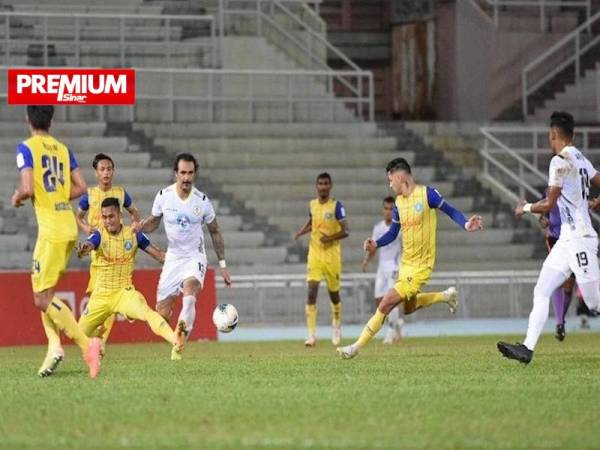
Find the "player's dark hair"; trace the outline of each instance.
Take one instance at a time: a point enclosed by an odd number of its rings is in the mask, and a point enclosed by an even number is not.
[[[101,204],[101,208],[109,207],[113,206],[118,210],[120,210],[120,204],[118,199],[114,197],[108,197],[103,200]]]
[[[26,107],[27,113],[27,117],[30,124],[34,129],[38,130],[42,130],[46,131],[49,130],[54,113],[54,107],[51,105],[29,105]]]
[[[386,169],[386,173],[390,174],[391,173],[397,170],[401,170],[405,171],[410,174],[411,174],[411,168],[409,164],[406,160],[405,158],[399,157],[392,160],[387,164]]]
[[[574,120],[573,116],[569,113],[564,111],[556,111],[552,113],[550,120],[550,128],[557,128],[562,136],[570,139],[573,137],[574,129]]]
[[[96,155],[95,156],[92,163],[93,168],[96,169],[99,162],[103,160],[107,160],[111,162],[113,168],[113,170],[115,166],[114,162],[111,157],[103,153],[100,153]]]
[[[388,196],[383,199],[383,203],[395,204],[395,200],[394,197],[390,196]]]
[[[174,164],[173,170],[176,172],[178,171],[178,165],[181,160],[188,162],[193,162],[194,164],[194,171],[197,171],[198,167],[198,163],[196,159],[192,154],[186,153],[179,153],[176,157]]]
[[[321,179],[325,179],[329,180],[330,183],[332,183],[332,179],[330,174],[327,172],[322,172],[317,176],[316,181],[319,182],[317,181]]]

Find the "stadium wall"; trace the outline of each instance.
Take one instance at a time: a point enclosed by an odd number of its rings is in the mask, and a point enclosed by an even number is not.
[[[48,343],[41,324],[39,310],[34,306],[31,291],[30,272],[0,272],[0,309],[2,321],[0,328],[0,346],[19,345],[42,345]],[[212,321],[212,313],[216,303],[215,272],[210,268],[206,275],[204,288],[197,302],[197,319],[190,340],[202,339],[217,340],[217,333]],[[69,304],[78,320],[87,303],[88,299],[85,293],[89,275],[88,271],[68,271],[57,286],[57,296]],[[109,337],[109,343],[161,341],[160,337],[154,335],[147,324],[139,321],[129,323],[126,319],[119,317]],[[160,270],[136,270],[133,277],[134,285],[145,297],[152,308],[155,304],[156,290],[160,274]],[[176,320],[182,303],[178,301],[171,321]]]

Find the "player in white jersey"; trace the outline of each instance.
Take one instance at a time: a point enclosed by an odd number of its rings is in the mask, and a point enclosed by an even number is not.
[[[397,238],[395,241],[386,246],[379,248],[379,255],[374,294],[376,305],[378,305],[386,292],[393,287],[398,277],[398,272],[400,252],[400,242]],[[383,220],[376,224],[373,229],[372,239],[376,241],[388,232],[392,221],[392,211],[396,200],[390,195],[383,200],[383,205],[382,210]],[[397,342],[402,339],[404,321],[400,317],[399,308],[395,307],[390,313],[388,317],[388,330],[383,341],[384,344],[391,344]],[[377,251],[371,252],[366,252],[362,265],[363,272],[366,272],[369,263]]]
[[[157,301],[156,310],[169,321],[175,300],[181,291],[183,295],[183,306],[177,322],[184,322],[187,337],[191,332],[195,319],[196,311],[195,306],[197,294],[203,287],[207,264],[202,226],[205,224],[211,236],[214,248],[218,258],[222,278],[228,287],[232,282],[225,261],[224,242],[212,204],[206,195],[194,187],[198,163],[192,154],[182,153],[176,156],[174,167],[176,183],[158,191],[153,204],[152,215],[141,222],[141,229],[146,232],[155,231],[163,217],[168,243],[168,247],[157,290]]]
[[[591,223],[589,208],[597,208],[600,204],[600,198],[588,203],[590,183],[600,188],[600,175],[589,161],[572,143],[574,126],[573,116],[566,112],[553,112],[550,122],[549,142],[554,155],[550,163],[547,197],[533,204],[522,201],[516,207],[515,214],[519,217],[526,213],[547,213],[558,203],[561,219],[561,227],[560,236],[545,260],[534,289],[533,309],[530,314],[527,335],[524,343],[514,345],[503,342],[497,344],[499,351],[505,356],[527,364],[531,361],[534,349],[548,317],[550,295],[574,273],[586,304],[591,311],[600,310],[600,273],[597,256],[598,248],[598,237]]]

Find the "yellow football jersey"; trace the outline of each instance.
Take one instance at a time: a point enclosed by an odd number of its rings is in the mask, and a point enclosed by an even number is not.
[[[81,206],[87,202],[87,223],[93,228],[98,229],[102,223],[101,212],[101,204],[104,199],[111,197],[118,198],[121,210],[123,210],[125,206],[125,191],[123,187],[119,186],[112,186],[108,191],[102,191],[99,186],[95,186],[87,189],[87,196],[83,197],[79,204],[81,209],[86,209]]]
[[[395,202],[400,218],[400,228],[402,235],[402,252],[401,265],[408,265],[416,267],[427,267],[433,269],[436,253],[437,214],[435,208],[430,208],[427,195],[427,187],[422,185],[417,185],[409,197],[405,197],[398,195]]]
[[[320,203],[319,198],[310,201],[310,211],[312,228],[309,245],[308,258],[309,262],[317,261],[328,263],[341,263],[341,242],[338,240],[324,244],[320,240],[323,235],[332,235],[341,231],[342,227],[339,221],[345,219],[345,213],[342,203],[332,198],[328,199],[325,203]]]
[[[96,271],[96,279],[93,291],[100,291],[104,292],[117,290],[131,286],[136,254],[138,247],[144,249],[149,243],[148,239],[141,233],[134,233],[130,227],[122,226],[120,231],[116,234],[111,234],[102,226],[99,230],[95,231],[88,239],[96,248],[96,259],[95,263]]]
[[[69,241],[77,239],[77,227],[74,214],[70,202],[71,180],[71,171],[78,167],[77,162],[72,154],[64,144],[49,135],[35,135],[17,146],[17,166],[20,171],[30,167],[33,171],[34,190],[32,202],[38,224],[38,237],[51,241]]]

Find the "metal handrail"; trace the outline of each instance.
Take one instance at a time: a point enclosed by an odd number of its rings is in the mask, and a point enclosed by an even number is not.
[[[331,44],[320,34],[310,27],[284,5],[281,0],[272,0],[268,1],[260,0],[232,0],[233,2],[254,4],[257,8],[243,9],[234,9],[228,8],[228,4],[229,0],[219,0],[219,7],[223,15],[232,16],[239,15],[252,16],[256,16],[257,24],[257,28],[260,34],[264,23],[267,23],[283,36],[296,48],[300,50],[308,61],[308,69],[313,69],[313,62],[322,70],[333,70],[326,62],[326,60],[322,60],[311,50],[315,47],[315,43],[332,52],[353,70],[359,72],[362,70],[345,55]],[[262,5],[270,5],[273,13],[275,8],[280,11],[287,17],[303,29],[303,32],[307,33],[309,37],[309,45],[307,46],[285,29],[270,16],[263,11]],[[355,95],[360,95],[363,86],[353,86],[342,78],[335,78],[339,83]],[[275,42],[276,45],[281,43]],[[221,29],[225,28],[221,25]]]
[[[127,66],[125,55],[127,46],[133,45],[147,47],[166,46],[166,54],[167,64],[170,64],[173,44],[189,47],[207,48],[210,53],[210,66],[216,66],[217,62],[216,31],[214,17],[210,15],[186,15],[140,14],[124,14],[65,12],[20,12],[0,11],[0,21],[4,18],[5,26],[3,63],[10,66],[11,45],[43,44],[43,64],[47,66],[49,62],[48,44],[63,45],[74,45],[75,61],[75,66],[81,66],[82,46],[92,43],[96,45],[109,44],[118,46],[120,66]],[[136,41],[127,41],[125,30],[127,21],[155,20],[160,27],[166,30],[164,40],[152,42]],[[205,42],[194,42],[172,41],[170,32],[172,21],[183,22],[200,22],[208,24],[210,28],[210,38]],[[106,43],[93,40],[82,39],[81,32],[90,24],[82,25],[83,21],[92,21],[96,19],[109,19],[118,23],[119,31],[119,39]],[[29,17],[36,19],[41,19],[43,33],[41,39],[21,39],[17,37],[11,36],[11,19]],[[49,35],[48,19],[61,18],[73,20],[73,38],[68,40],[62,39],[51,39]]]
[[[587,44],[581,46],[582,35],[590,30],[595,23],[600,19],[600,12],[597,12],[584,23],[569,33],[525,66],[522,71],[522,108],[523,116],[526,118],[528,114],[528,97],[560,72],[573,63],[575,64],[575,71],[574,81],[581,75],[581,57],[600,42],[600,36],[593,37]],[[543,66],[543,76],[533,82],[529,82],[529,74]],[[561,53],[561,62],[558,64],[548,64],[547,60],[558,55],[559,51],[563,51],[564,55]],[[569,48],[572,45],[574,49]]]
[[[286,106],[287,116],[283,116],[289,123],[295,120],[295,106],[317,103],[328,104],[332,109],[332,118],[333,122],[341,120],[336,115],[336,105],[351,105],[355,107],[355,117],[368,121],[374,121],[374,104],[373,79],[371,71],[319,71],[297,70],[274,71],[270,70],[238,70],[224,69],[136,68],[136,99],[139,103],[131,107],[122,107],[129,115],[127,120],[136,121],[138,108],[145,108],[139,105],[141,100],[151,100],[160,101],[166,104],[160,120],[175,122],[175,106],[180,102],[186,104],[193,102],[207,105],[207,122],[217,122],[214,111],[216,106],[245,103],[249,112],[249,122],[254,122],[256,118],[255,106],[263,104],[281,104]],[[300,82],[313,82],[315,78],[325,78],[329,80],[337,77],[360,78],[365,80],[368,87],[359,95],[347,97],[335,97],[331,91],[328,96],[318,92],[311,96],[302,93],[296,95],[295,83]],[[261,76],[272,82],[275,77],[281,77],[285,82],[285,87],[279,96],[277,92],[256,93],[252,87]],[[232,76],[243,80],[251,88],[244,90],[243,94],[226,95],[221,92],[222,80]],[[158,92],[154,85],[150,86],[141,79],[145,74],[163,74],[168,76],[166,92]],[[187,91],[180,95],[175,93],[176,83],[178,79],[197,84],[206,88],[201,92]],[[106,107],[98,106],[98,120],[107,120]],[[7,83],[0,83],[0,98],[6,98]],[[63,108],[63,120],[68,120],[69,108]],[[6,74],[9,67],[0,65],[0,73]],[[332,82],[326,81],[324,86],[330,86]],[[28,69],[34,68],[28,65]]]
[[[559,7],[580,8],[585,10],[586,16],[586,20],[590,18],[591,14],[591,0],[508,0],[482,0],[493,8],[493,24],[498,28],[500,8],[505,6],[518,7],[526,7],[535,6],[539,7],[540,23],[540,29],[542,32],[546,30],[546,8],[551,7]]]
[[[509,198],[512,200],[524,198],[525,190],[538,198],[542,197],[542,192],[525,181],[524,177],[526,169],[542,183],[547,184],[547,175],[540,171],[536,166],[525,159],[517,152],[501,141],[491,133],[510,133],[512,134],[522,132],[531,133],[534,137],[538,133],[547,129],[539,127],[481,127],[480,131],[484,137],[483,148],[480,149],[480,153],[484,161],[483,174],[491,181]],[[489,169],[491,164],[513,180],[518,187],[518,196],[508,188],[499,180],[493,177]],[[518,163],[518,173],[516,173],[504,164],[497,158],[493,156],[493,153],[508,156]],[[589,133],[596,132],[600,134],[600,127],[584,127],[576,131],[585,136],[584,141],[589,143]],[[600,224],[600,215],[590,211],[590,215],[593,221]],[[491,143],[495,145],[496,149],[490,149],[489,144]],[[536,153],[541,149],[535,148]],[[537,144],[537,138],[533,139]]]

